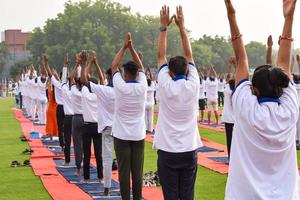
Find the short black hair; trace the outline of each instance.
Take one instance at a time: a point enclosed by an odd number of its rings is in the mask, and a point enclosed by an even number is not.
[[[127,75],[128,74],[133,77],[137,77],[138,72],[139,68],[138,64],[133,61],[128,61],[127,63],[123,64],[124,71]]]
[[[170,58],[169,63],[169,69],[175,76],[182,75],[186,75],[187,69],[187,59],[186,61],[185,57],[181,56],[177,56]]]
[[[279,98],[283,93],[283,88],[284,88],[288,87],[290,80],[288,76],[284,73],[282,69],[277,67],[273,67],[272,65],[263,65],[256,68],[253,75],[252,82],[253,87],[257,89],[259,92],[260,97]]]

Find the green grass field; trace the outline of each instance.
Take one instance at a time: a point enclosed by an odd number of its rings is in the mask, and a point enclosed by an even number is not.
[[[23,155],[21,153],[24,149],[28,147],[27,143],[20,141],[19,137],[22,133],[20,127],[18,123],[15,119],[11,110],[13,103],[13,98],[7,98],[5,99],[0,99],[0,150],[1,154],[0,167],[0,200],[22,200],[51,199],[51,198],[43,186],[39,178],[34,175],[32,171],[31,167],[23,167],[11,168],[10,165],[11,161],[16,160],[22,163],[25,160],[29,158],[29,156]]]
[[[22,135],[19,123],[15,119],[11,110],[14,105],[13,99],[5,98],[7,99],[0,99],[0,153],[1,151],[0,172],[1,176],[0,183],[0,200],[16,200],[45,199],[51,199],[51,198],[43,186],[39,178],[34,175],[30,167],[25,167],[11,168],[10,165],[11,161],[16,160],[22,162],[30,157],[20,154],[24,149],[28,147],[27,143],[21,142],[18,136]],[[197,178],[195,188],[195,199],[208,200],[219,200],[224,199],[225,186],[226,182],[226,175],[222,175],[220,174],[199,166],[198,169]],[[145,157],[144,172],[153,171],[157,170],[156,164],[157,158],[157,154],[150,143],[146,143],[145,150]],[[216,132],[200,128],[200,133],[202,137],[222,144],[226,144],[225,134],[221,132]],[[298,161],[299,163],[300,155],[298,151]],[[156,118],[153,120],[156,122]]]

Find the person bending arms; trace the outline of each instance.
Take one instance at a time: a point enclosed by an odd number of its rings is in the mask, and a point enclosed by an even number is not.
[[[82,107],[84,123],[83,130],[83,139],[82,137],[83,145],[83,156],[84,154],[83,163],[83,168],[84,178],[81,182],[86,183],[90,180],[90,166],[91,148],[91,144],[93,140],[95,158],[96,158],[97,175],[100,183],[104,182],[103,181],[103,177],[102,152],[102,136],[98,132],[98,126],[97,109],[98,111],[97,97],[91,90],[89,82],[98,83],[95,78],[88,78],[91,65],[91,60],[87,61],[88,56],[86,50],[81,53],[82,66],[81,71],[81,75],[80,79],[82,86],[81,92],[82,94]]]
[[[130,172],[132,179],[132,191],[134,200],[140,200],[142,197],[142,179],[143,173],[144,151],[145,127],[145,107],[147,87],[147,83],[143,65],[136,51],[133,46],[131,35],[129,32],[123,46],[115,57],[112,63],[113,83],[113,87],[115,94],[115,110],[112,128],[114,139],[114,146],[118,164],[118,168],[120,187],[121,196],[123,200],[130,200]],[[119,67],[124,54],[128,48],[130,52],[133,60],[122,65],[124,72],[123,77],[121,74],[118,67]]]
[[[112,76],[111,69],[107,70],[106,74],[107,76],[108,84],[104,86],[105,78],[99,65],[95,53],[93,53],[92,58],[92,63],[95,66],[98,78],[100,84],[95,84],[89,81],[90,87],[92,92],[97,95],[98,101],[98,132],[102,137],[102,151],[103,165],[104,187],[104,196],[109,196],[109,191],[111,187],[112,168],[113,158],[113,146],[112,125],[113,121],[114,109],[115,94],[111,80],[112,80]]]
[[[232,96],[232,103],[235,122],[231,150],[231,155],[225,197],[226,200],[240,199],[246,200],[259,199],[298,199],[298,180],[299,174],[297,166],[296,147],[295,139],[296,131],[296,124],[299,113],[299,104],[296,89],[292,86],[291,81],[290,59],[291,55],[292,33],[293,17],[296,4],[296,0],[283,0],[284,28],[279,41],[280,45],[277,58],[276,66],[268,65],[259,66],[255,70],[251,81],[248,81],[249,75],[249,70],[248,59],[242,37],[238,27],[234,8],[230,0],[225,0],[230,27],[232,43],[237,62],[235,81],[236,88]]]
[[[158,76],[158,94],[160,101],[158,120],[156,132],[154,136],[154,145],[158,150],[158,159],[157,163],[158,169],[158,173],[162,187],[164,198],[166,200],[183,199],[190,200],[194,199],[194,187],[197,171],[197,154],[196,149],[202,146],[199,133],[197,120],[198,114],[198,98],[200,83],[198,72],[193,60],[192,51],[187,32],[185,28],[183,11],[181,6],[176,8],[176,14],[170,20],[169,7],[163,6],[160,12],[160,31],[158,41],[158,67],[159,71]],[[168,26],[172,21],[174,19],[179,30],[183,48],[184,55],[173,57],[167,62],[166,54],[167,44],[167,32]]]

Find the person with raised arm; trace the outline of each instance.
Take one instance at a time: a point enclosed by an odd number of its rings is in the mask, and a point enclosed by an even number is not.
[[[56,71],[52,68],[50,71],[50,68],[48,64],[48,58],[45,54],[44,57],[44,62],[48,75],[51,80],[51,82],[54,87],[54,92],[55,100],[57,104],[56,116],[57,122],[58,132],[59,142],[63,152],[64,150],[64,145],[65,147],[64,140],[64,136],[63,129],[64,119],[65,113],[64,115],[63,101],[61,84],[66,78],[63,77],[67,75],[65,73],[64,76],[59,77],[57,74],[58,73],[54,74],[52,73]]]
[[[83,144],[82,140],[83,136],[83,131],[84,123],[82,105],[82,94],[81,92],[82,86],[80,82],[81,66],[81,56],[78,52],[75,56],[75,65],[72,72],[70,76],[71,90],[71,101],[74,113],[72,121],[72,136],[74,148],[75,161],[76,169],[77,169],[75,175],[80,177],[81,173],[82,156],[83,152]]]
[[[296,147],[295,139],[296,133],[296,124],[299,114],[299,104],[296,90],[291,83],[291,65],[290,60],[291,56],[293,17],[296,4],[296,0],[283,0],[284,25],[282,34],[279,40],[279,49],[277,59],[276,66],[268,65],[263,65],[256,68],[251,81],[249,81],[249,67],[247,54],[237,22],[235,10],[230,0],[225,0],[230,28],[232,44],[236,59],[235,88],[232,98],[232,104],[235,121],[232,142],[230,159],[229,172],[226,187],[225,200],[241,199],[245,200],[249,199],[299,199],[298,192],[298,182],[299,174],[297,166]]]
[[[147,92],[145,116],[146,130],[146,134],[154,134],[153,124],[154,106],[154,97],[155,85],[155,81],[153,80],[153,76],[151,71],[149,67],[146,70],[147,83],[148,85]]]
[[[213,66],[211,65],[208,72],[208,77],[205,84],[206,84],[206,94],[207,98],[208,116],[208,124],[210,124],[211,120],[211,112],[214,112],[217,126],[218,124],[218,83],[217,74]]]
[[[224,91],[224,106],[221,119],[225,124],[226,141],[227,146],[228,158],[228,163],[230,159],[231,142],[232,140],[232,135],[234,124],[234,118],[232,104],[232,96],[234,89],[235,85],[234,78],[234,67],[236,62],[234,57],[231,57],[228,62],[227,72],[226,77],[226,83]]]
[[[82,62],[80,81],[82,85],[81,93],[82,93],[81,99],[82,101],[82,108],[84,124],[83,131],[83,139],[82,137],[83,145],[83,169],[84,179],[81,181],[84,183],[88,183],[90,176],[90,166],[91,148],[91,144],[93,140],[95,159],[96,157],[97,176],[100,183],[103,183],[103,177],[102,152],[102,139],[101,134],[98,133],[98,111],[97,113],[98,107],[98,100],[96,95],[91,91],[90,82],[97,84],[98,82],[96,78],[90,77],[89,73],[91,65],[91,56],[88,55],[87,51],[81,51],[81,64]]]
[[[202,72],[201,71],[200,67],[198,70],[199,74],[200,83],[199,92],[199,103],[200,117],[200,121],[203,122],[204,120],[204,113],[206,104],[205,97],[205,78]]]
[[[157,90],[160,101],[159,112],[156,132],[154,136],[154,146],[158,151],[158,173],[162,187],[164,199],[168,200],[175,199],[185,199],[190,200],[194,199],[194,187],[197,171],[197,149],[202,146],[198,128],[198,98],[200,83],[198,72],[194,62],[191,46],[185,26],[183,11],[181,6],[176,8],[176,14],[170,19],[169,7],[163,6],[160,12],[160,29],[158,41],[158,60],[157,66],[159,70],[158,75],[158,88]],[[172,57],[168,62],[166,57],[167,43],[167,37],[168,27],[174,18],[180,33],[184,55]]]
[[[114,146],[117,159],[121,196],[123,200],[130,200],[130,173],[132,178],[132,192],[134,200],[138,200],[142,199],[142,182],[144,155],[145,123],[145,107],[147,87],[147,80],[144,71],[144,67],[136,51],[133,46],[133,42],[130,33],[128,33],[123,46],[116,55],[112,63],[113,83],[113,87],[115,94],[115,109],[112,128],[114,139]],[[133,60],[123,64],[124,74],[122,75],[119,70],[122,59],[127,49],[129,50]]]
[[[46,125],[46,118],[47,100],[46,90],[47,86],[47,74],[45,69],[43,65],[41,65],[40,68],[41,74],[37,79],[37,94],[38,92],[37,98],[37,102],[39,122],[42,125]]]
[[[291,70],[293,76],[293,80],[294,86],[296,89],[298,94],[299,102],[300,102],[300,59],[299,55],[296,55],[296,59],[298,67],[298,71],[297,75],[294,71],[294,74],[292,68]],[[297,123],[297,127],[296,140],[296,146],[297,150],[300,150],[300,118],[299,116]],[[293,61],[295,60],[294,57],[292,59]],[[293,66],[294,64],[291,65],[293,69]],[[293,63],[295,62],[291,62]],[[300,114],[298,115],[300,116]]]
[[[72,97],[71,88],[70,77],[67,72],[69,70],[67,69],[69,62],[67,54],[64,58],[64,67],[62,71],[67,75],[63,76],[66,77],[66,81],[62,83],[61,84],[62,96],[64,112],[65,115],[64,120],[64,140],[65,148],[64,147],[65,162],[62,164],[68,166],[70,165],[70,152],[72,133],[72,122],[74,113],[72,103]],[[73,74],[75,70],[73,68]]]
[[[219,107],[223,107],[224,105],[224,92],[226,81],[224,78],[224,76],[221,72],[219,75],[218,82],[218,105]]]
[[[102,155],[103,167],[104,193],[103,191],[104,196],[109,196],[111,185],[112,170],[113,156],[113,141],[114,139],[112,135],[112,128],[114,111],[114,107],[115,95],[112,82],[112,77],[111,68],[106,71],[106,76],[108,81],[107,85],[104,85],[105,77],[99,64],[97,60],[96,54],[94,51],[92,54],[92,64],[95,66],[98,78],[100,84],[95,84],[90,81],[90,87],[92,92],[97,95],[98,101],[98,132],[102,137]]]

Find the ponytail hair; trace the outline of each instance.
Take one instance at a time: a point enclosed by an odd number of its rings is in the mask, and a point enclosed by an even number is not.
[[[259,98],[263,97],[274,98],[279,98],[283,93],[283,88],[289,87],[288,86],[290,81],[289,77],[285,74],[281,68],[270,66],[272,65],[264,65],[256,68],[253,75],[252,82],[253,87],[257,89],[259,92]]]

